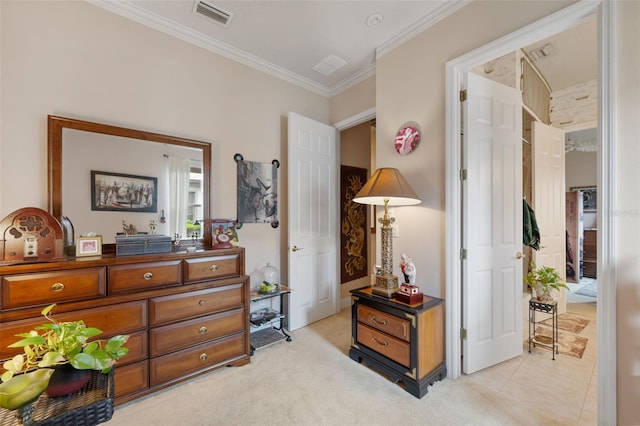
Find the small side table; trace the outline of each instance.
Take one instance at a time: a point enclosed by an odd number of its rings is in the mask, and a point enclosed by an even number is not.
[[[528,341],[529,345],[529,354],[531,351],[531,346],[535,347],[536,344],[553,349],[552,350],[552,360],[555,360],[555,354],[558,354],[558,320],[557,303],[555,300],[550,302],[544,302],[533,299],[530,299],[529,304],[529,337]],[[550,339],[545,336],[535,336],[536,320],[536,312],[551,314],[552,320],[552,336]]]

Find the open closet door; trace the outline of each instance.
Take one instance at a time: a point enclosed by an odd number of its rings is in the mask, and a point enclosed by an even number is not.
[[[467,335],[463,340],[463,373],[469,374],[520,355],[523,351],[522,274],[522,135],[522,105],[521,94],[518,90],[492,81],[474,74],[467,74],[467,99],[463,105],[463,166],[468,172],[462,189],[463,199],[463,246],[467,251],[467,259],[462,262],[463,296],[462,323]]]
[[[534,252],[533,259],[538,267],[545,266],[554,267],[564,280],[566,276],[566,228],[565,205],[565,162],[564,131],[534,120],[532,124],[532,159],[533,207],[540,232],[540,250]],[[566,298],[564,290],[562,290],[558,301],[558,309],[560,313],[566,312]]]

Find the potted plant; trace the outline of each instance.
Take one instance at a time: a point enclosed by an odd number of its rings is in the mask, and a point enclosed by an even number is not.
[[[561,288],[568,288],[555,268],[547,266],[537,267],[532,261],[531,268],[524,280],[530,288],[534,289],[537,300],[544,302],[551,302],[553,299],[550,294],[551,289],[559,290]]]
[[[27,333],[17,334],[23,338],[7,347],[14,348],[23,347],[24,354],[19,354],[2,364],[6,371],[1,375],[2,382],[6,383],[13,379],[17,379],[14,374],[40,369],[51,368],[55,369],[46,391],[49,396],[58,396],[70,393],[84,386],[91,377],[91,370],[97,370],[107,374],[116,362],[128,353],[128,349],[123,346],[129,338],[125,335],[119,335],[106,340],[89,340],[103,332],[99,329],[86,326],[83,320],[59,322],[52,318],[50,314],[56,304],[52,304],[43,309],[41,314],[49,321],[35,327]],[[83,377],[74,379],[78,380],[71,387],[64,382],[61,386],[57,385],[59,378],[63,378],[65,372],[74,376],[79,375]]]

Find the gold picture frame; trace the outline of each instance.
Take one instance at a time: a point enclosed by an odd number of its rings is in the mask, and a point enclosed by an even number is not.
[[[94,236],[78,237],[76,241],[76,257],[94,256],[98,256],[102,255],[102,238],[99,234],[98,236]]]

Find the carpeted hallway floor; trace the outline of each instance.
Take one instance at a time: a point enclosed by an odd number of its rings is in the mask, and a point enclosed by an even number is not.
[[[561,354],[553,362],[549,350],[535,349],[530,354],[525,347],[521,356],[483,371],[454,380],[447,379],[432,386],[425,397],[417,399],[372,370],[351,360],[347,355],[350,342],[350,312],[347,308],[340,313],[292,333],[293,341],[279,343],[256,351],[249,365],[237,368],[228,368],[209,373],[146,398],[118,407],[108,426],[183,425],[475,425],[588,425],[597,423],[596,404],[595,362],[597,352],[595,305],[569,305],[570,312],[592,319],[580,334],[590,339],[581,359]]]

